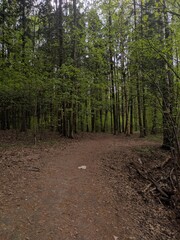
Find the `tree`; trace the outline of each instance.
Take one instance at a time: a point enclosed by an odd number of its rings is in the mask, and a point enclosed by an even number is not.
[[[16,1],[4,0],[0,2],[0,81],[0,129],[14,129],[24,131],[30,130],[35,135],[45,129],[58,130],[61,135],[72,138],[77,131],[111,131],[114,135],[123,132],[128,136],[137,130],[142,138],[150,132],[154,134],[162,130],[164,141],[163,146],[169,148],[174,147],[177,137],[179,106],[179,56],[180,52],[179,45],[180,36],[178,31],[180,24],[177,8],[178,4],[172,1],[138,0],[124,0],[120,2],[116,0],[92,1],[67,1],[57,0],[53,2],[49,0],[41,1],[34,1],[20,0]]]

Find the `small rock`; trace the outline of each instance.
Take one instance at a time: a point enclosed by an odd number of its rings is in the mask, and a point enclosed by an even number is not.
[[[84,169],[84,170],[88,167],[84,166],[79,166],[78,169]]]

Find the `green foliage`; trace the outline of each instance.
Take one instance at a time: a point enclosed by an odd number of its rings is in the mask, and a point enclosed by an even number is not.
[[[118,123],[118,132],[124,131],[128,124],[132,109],[131,124],[135,125],[138,121],[138,103],[142,106],[140,115],[147,118],[148,131],[152,127],[153,118],[152,113],[157,107],[157,128],[162,127],[161,107],[163,100],[163,92],[165,88],[165,80],[171,75],[172,86],[169,93],[174,95],[175,100],[171,100],[176,113],[179,102],[179,78],[180,74],[179,61],[180,50],[179,46],[180,40],[180,35],[179,31],[180,23],[178,16],[168,13],[168,24],[166,20],[166,12],[171,11],[177,11],[172,1],[166,1],[166,11],[162,8],[160,1],[143,1],[139,4],[135,1],[136,9],[133,9],[132,1],[127,0],[119,1],[114,0],[94,1],[93,7],[86,1],[77,1],[77,5],[73,7],[73,1],[69,1],[67,5],[63,2],[62,6],[52,5],[52,1],[10,1],[5,0],[0,3],[0,114],[0,126],[4,129],[4,122],[8,119],[3,119],[4,111],[9,111],[11,128],[21,128],[25,115],[26,125],[31,124],[34,131],[36,125],[46,127],[54,125],[61,128],[60,132],[66,135],[64,130],[70,122],[85,130],[103,129],[108,130],[113,129],[113,113]],[[137,93],[137,82],[139,86],[139,93]],[[153,103],[158,99],[156,107]],[[13,117],[17,123],[13,124]],[[115,95],[113,100],[113,91]]]

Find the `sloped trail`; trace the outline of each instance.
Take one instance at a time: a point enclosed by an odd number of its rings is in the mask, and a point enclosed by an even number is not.
[[[5,183],[2,193],[1,191],[0,240],[69,240],[73,239],[82,240],[127,240],[133,239],[140,240],[149,238],[144,236],[144,232],[140,225],[138,209],[133,207],[133,201],[137,201],[133,192],[124,173],[124,162],[127,157],[133,157],[133,153],[131,149],[136,146],[144,146],[155,143],[143,140],[99,134],[77,141],[73,141],[67,145],[64,149],[57,145],[48,149],[36,150],[30,154],[29,161],[33,161],[33,156],[37,161],[44,162],[36,168],[26,169],[22,173],[17,166],[18,182],[11,183],[11,187],[9,195]],[[112,179],[108,172],[105,165],[106,159],[113,157],[118,159],[119,179],[120,191],[118,195],[114,192]],[[121,152],[119,157],[114,155],[117,150]],[[80,166],[86,166],[86,169],[79,169]],[[24,158],[27,158],[26,153]]]

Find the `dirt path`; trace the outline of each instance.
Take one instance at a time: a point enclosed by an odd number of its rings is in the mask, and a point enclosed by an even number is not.
[[[137,195],[132,192],[131,186],[127,184],[127,177],[124,173],[124,161],[134,146],[147,145],[146,141],[136,140],[138,139],[131,140],[127,138],[120,138],[109,135],[97,135],[97,136],[73,142],[63,149],[58,145],[49,149],[45,149],[41,152],[35,151],[31,153],[31,157],[25,155],[29,162],[37,161],[43,162],[43,166],[31,166],[28,162],[23,168],[25,172],[21,172],[17,166],[18,179],[14,183],[12,174],[12,182],[8,192],[4,185],[1,195],[1,209],[0,240],[69,240],[73,239],[84,240],[128,240],[132,239],[137,240],[148,239],[140,225],[137,207],[133,207],[133,201],[137,201]],[[118,149],[118,155],[112,157],[118,159],[118,184],[121,184],[118,196],[113,188],[113,184],[117,184],[116,179],[112,178],[108,171],[104,166],[107,161]],[[80,166],[86,166],[86,169],[79,169]],[[15,163],[14,171],[17,169]],[[120,150],[121,160],[119,155]]]

